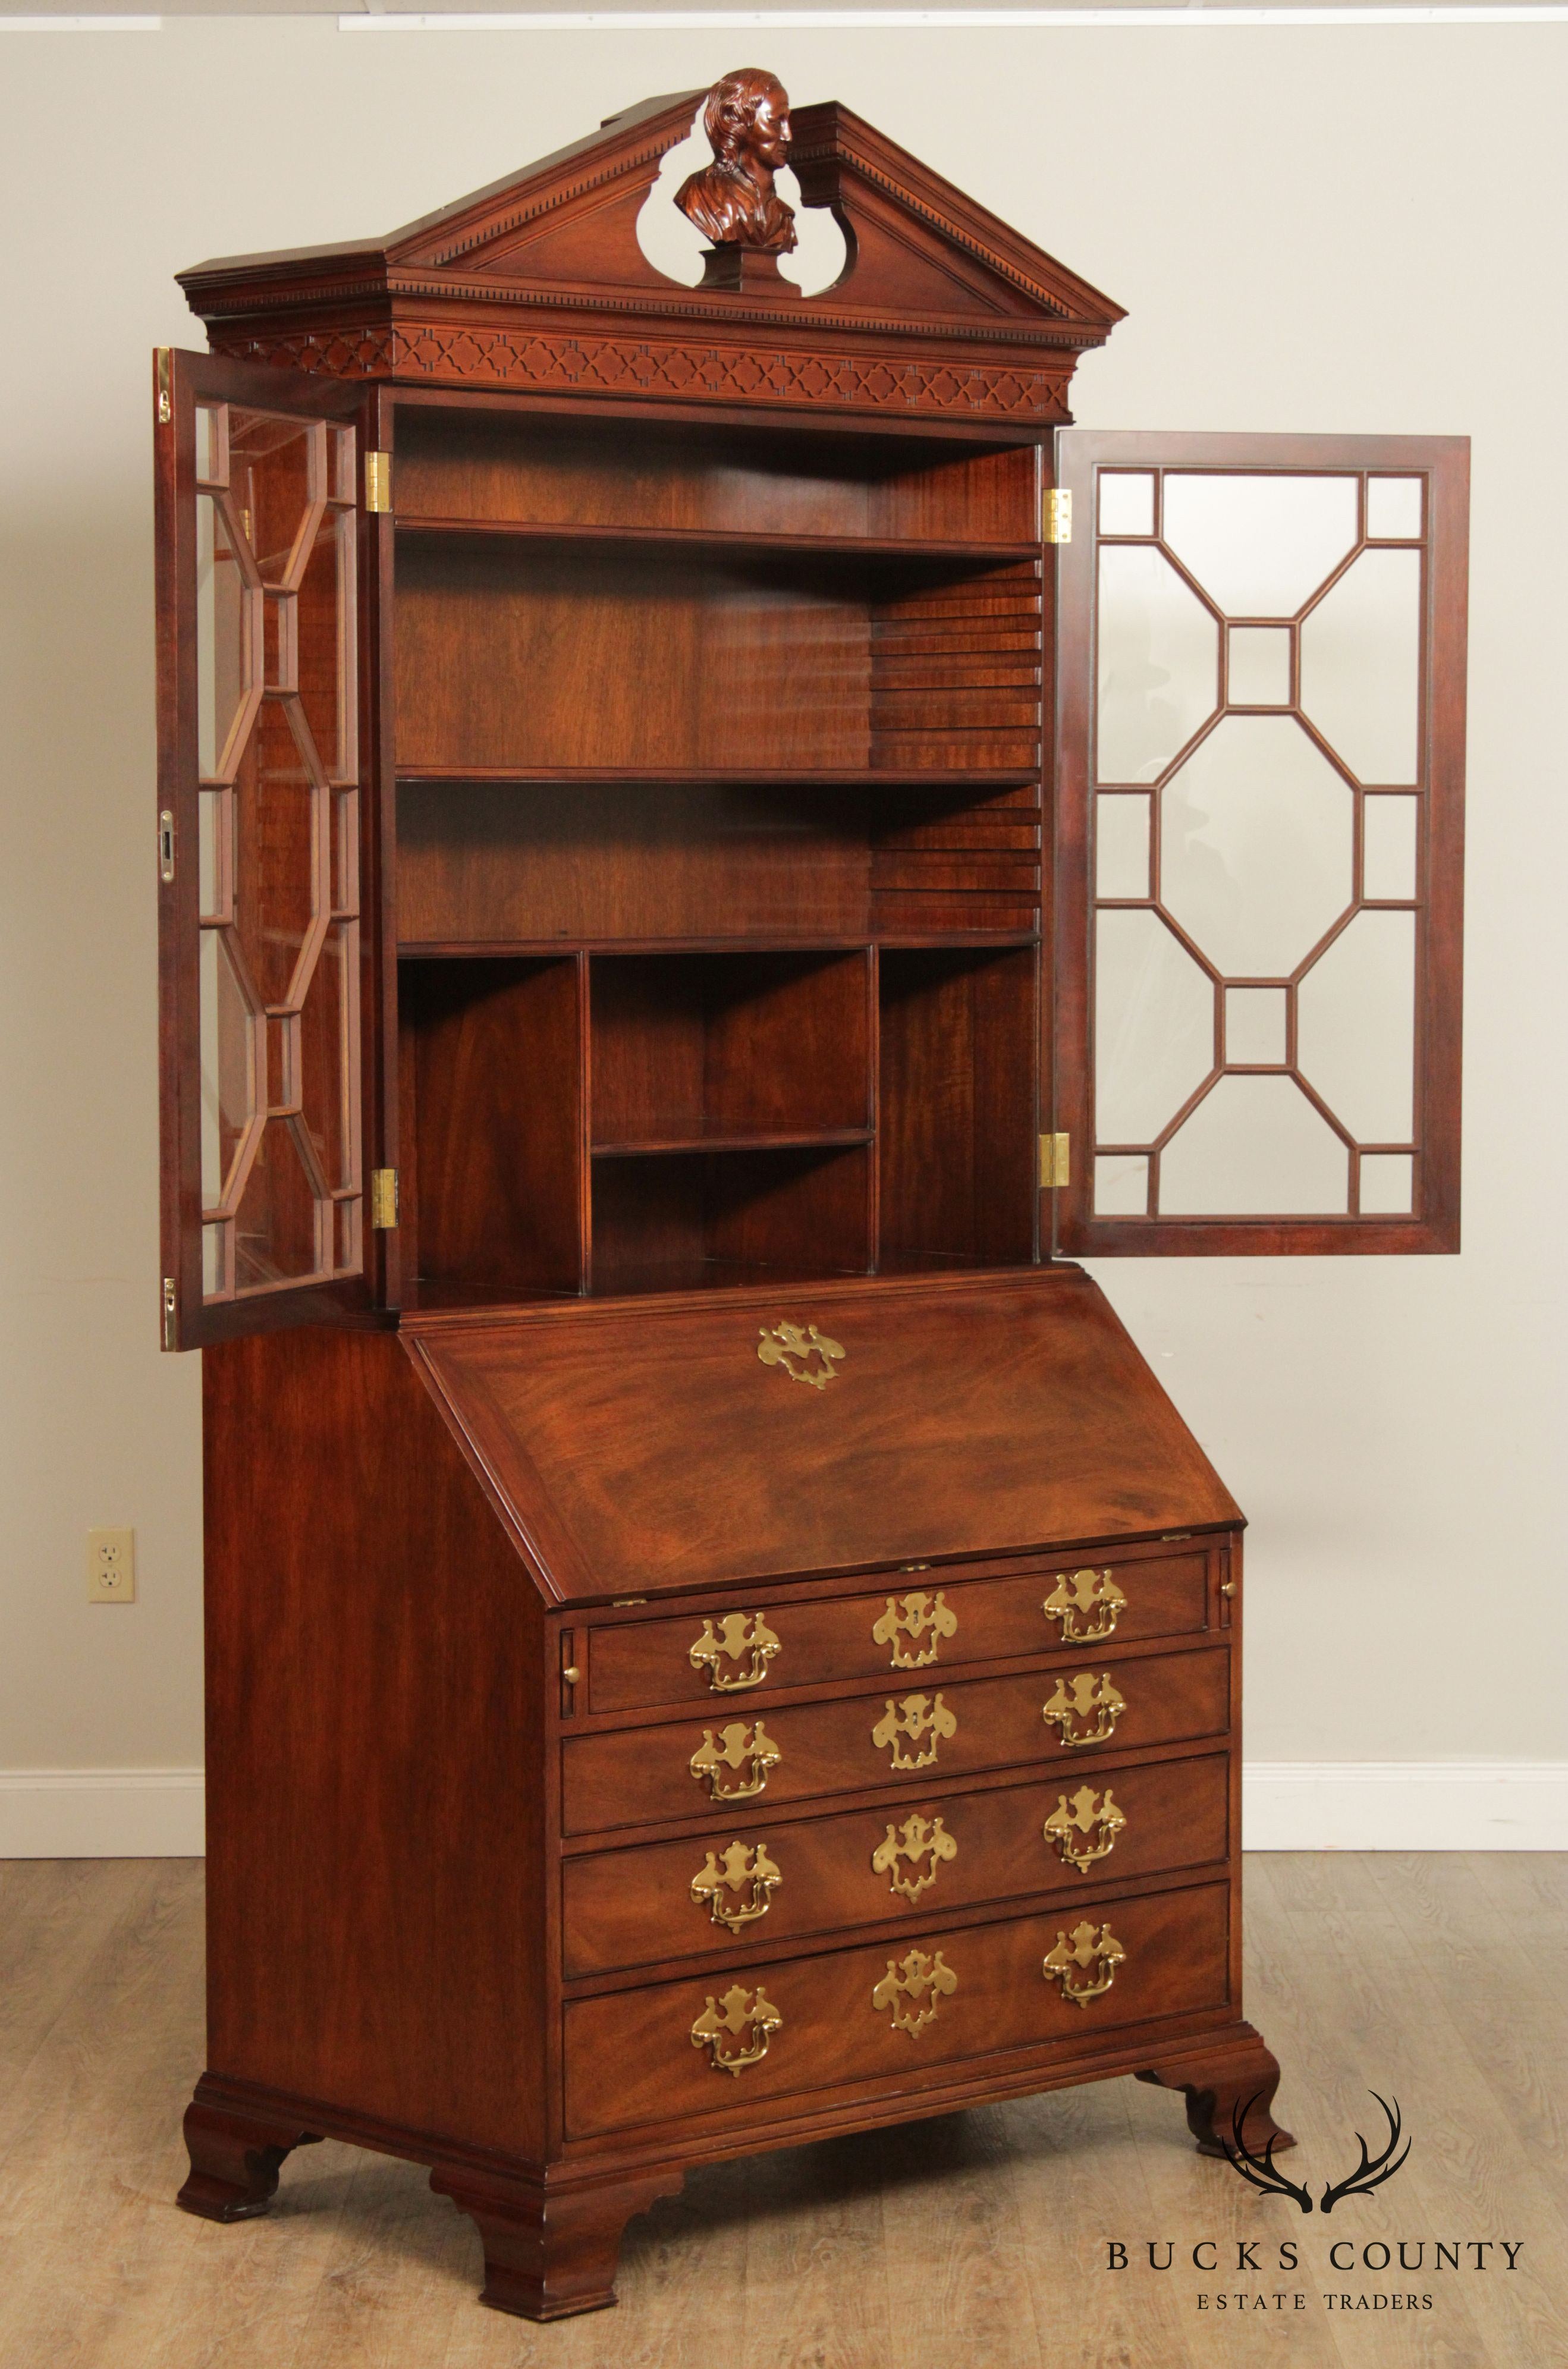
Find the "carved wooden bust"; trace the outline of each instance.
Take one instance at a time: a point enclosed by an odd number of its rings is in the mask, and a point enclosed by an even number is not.
[[[761,69],[744,69],[726,75],[710,90],[703,120],[715,160],[712,166],[688,178],[676,196],[679,208],[715,246],[738,246],[776,254],[793,251],[796,246],[794,210],[775,193],[774,174],[787,160],[791,133],[788,95],[775,76]]]

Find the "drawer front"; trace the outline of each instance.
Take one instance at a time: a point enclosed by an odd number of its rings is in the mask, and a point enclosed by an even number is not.
[[[1056,1780],[955,1795],[932,1792],[880,1809],[753,1825],[742,1837],[732,1826],[710,1826],[684,1840],[596,1852],[566,1860],[563,1876],[565,1973],[571,1979],[725,1950],[747,1951],[853,1925],[922,1923],[960,1907],[1203,1866],[1227,1858],[1229,1757],[1218,1755],[1104,1771],[1095,1781],[1064,1769]]]
[[[1119,1751],[1224,1734],[1228,1717],[1228,1648],[1215,1647],[935,1686],[768,1710],[755,1703],[731,1704],[711,1716],[570,1739],[562,1745],[564,1826],[567,1834],[590,1833],[684,1818],[744,1812],[757,1805],[895,1784],[917,1795],[954,1775],[1046,1762],[1080,1767],[1113,1746]]]
[[[950,1580],[942,1574],[900,1574],[874,1592],[756,1608],[743,1605],[721,1614],[595,1626],[589,1642],[589,1708],[612,1711],[755,1696],[784,1688],[889,1674],[895,1677],[1107,1640],[1138,1641],[1203,1631],[1207,1621],[1207,1553],[1196,1548],[1162,1557],[1069,1556],[1005,1577]]]
[[[1217,1883],[1124,1901],[1104,1894],[1093,1908],[1038,1914],[956,1931],[927,1928],[916,1941],[888,1934],[879,1944],[749,1966],[729,1978],[710,1974],[574,2002],[565,2008],[567,2127],[574,2138],[741,2109],[845,2085],[909,2078],[933,2066],[1053,2043],[1093,2045],[1120,2025],[1223,2007],[1227,1999],[1228,1887]]]

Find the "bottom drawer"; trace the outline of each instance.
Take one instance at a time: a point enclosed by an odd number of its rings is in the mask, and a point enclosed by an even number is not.
[[[1091,2043],[1115,2026],[1224,2006],[1228,1994],[1229,1887],[1216,1883],[1120,1901],[1108,1894],[1088,1907],[884,1940],[883,1944],[750,1965],[731,1976],[677,1981],[572,2003],[565,2009],[567,2127],[576,2138],[808,2092],[901,2077],[924,2067],[1056,2043]]]

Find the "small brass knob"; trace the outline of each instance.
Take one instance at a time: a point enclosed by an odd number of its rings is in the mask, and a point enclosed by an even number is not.
[[[581,1676],[580,1669],[575,1665],[569,1665],[562,1670],[562,1677],[567,1684],[573,1686],[578,1683]]]
[[[1237,1592],[1237,1584],[1231,1580],[1220,1584],[1219,1593],[1227,1597],[1233,1597]]]

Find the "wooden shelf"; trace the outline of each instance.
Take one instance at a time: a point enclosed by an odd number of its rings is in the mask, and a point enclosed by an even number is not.
[[[534,768],[463,766],[415,761],[396,765],[395,775],[398,785],[450,784],[547,785],[629,784],[651,788],[720,785],[740,788],[899,789],[921,791],[972,790],[978,794],[1034,785],[1040,780],[1041,766],[1013,767],[815,769],[577,767],[555,766]]]
[[[828,1149],[864,1146],[874,1141],[871,1128],[734,1130],[715,1127],[710,1130],[646,1137],[629,1140],[595,1142],[589,1147],[594,1160],[748,1150]]]
[[[759,532],[748,531],[579,524],[450,517],[398,515],[394,521],[399,534],[462,536],[582,546],[636,547],[727,556],[796,556],[807,559],[847,557],[930,566],[1002,566],[1041,560],[1043,548],[1039,542],[1005,542]]]
[[[838,936],[811,933],[794,937],[775,932],[764,935],[601,939],[399,941],[397,951],[399,960],[496,959],[571,959],[580,952],[594,956],[786,953],[830,953],[864,951],[874,945],[889,951],[940,949],[1008,949],[1037,944],[1037,932],[974,930],[918,933],[904,930]]]

